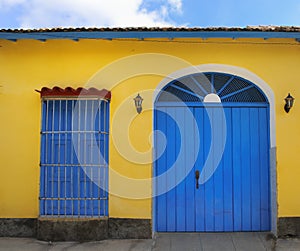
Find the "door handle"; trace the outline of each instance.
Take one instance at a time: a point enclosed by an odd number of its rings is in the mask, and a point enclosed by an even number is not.
[[[199,187],[199,181],[198,183],[199,177],[200,175],[198,170],[195,171],[196,185],[196,189],[200,188]]]

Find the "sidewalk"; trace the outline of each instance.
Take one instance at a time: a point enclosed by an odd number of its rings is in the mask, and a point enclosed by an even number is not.
[[[158,233],[153,240],[107,240],[95,242],[78,243],[76,242],[60,242],[50,243],[28,238],[0,238],[0,251],[16,251],[20,250],[25,251],[40,251],[49,250],[53,251],[66,250],[76,250],[123,251],[177,251],[209,251],[235,251],[256,251],[265,250],[300,251],[300,239],[282,239],[274,240],[268,233],[170,233]]]
[[[194,251],[220,251],[257,251],[270,250],[295,251],[300,250],[300,239],[274,239],[271,234],[262,232],[238,232],[234,233],[171,233],[173,234],[165,233],[159,233],[156,237],[152,251],[181,251],[185,250]]]
[[[150,240],[108,240],[93,242],[77,243],[79,242],[59,242],[51,243],[35,240],[37,239],[25,238],[0,238],[0,251],[46,251],[44,250],[58,251],[62,250],[87,251],[97,250],[98,251],[152,251],[152,246],[153,240],[149,239]]]

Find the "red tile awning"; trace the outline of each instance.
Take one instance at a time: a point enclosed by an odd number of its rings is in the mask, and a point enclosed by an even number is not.
[[[111,92],[105,89],[100,90],[92,87],[93,88],[88,88],[88,89],[80,87],[76,89],[75,89],[71,87],[61,88],[56,86],[52,88],[44,87],[40,90],[35,90],[40,93],[41,98],[49,97],[58,97],[56,98],[63,97],[79,97],[77,98],[83,97],[81,98],[90,97],[96,97],[105,99],[110,100],[111,98]]]

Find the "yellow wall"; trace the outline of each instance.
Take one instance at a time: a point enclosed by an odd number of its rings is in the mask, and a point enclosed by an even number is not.
[[[127,40],[118,41],[92,40],[82,40],[78,42],[66,40],[50,40],[43,42],[32,40],[20,40],[16,42],[0,40],[0,114],[1,120],[0,141],[0,218],[38,217],[40,126],[40,97],[34,90],[44,86],[51,87],[55,85],[66,87],[93,86],[112,90],[110,152],[110,183],[111,194],[109,200],[109,216],[116,217],[151,218],[151,160],[152,104],[153,91],[165,76],[186,66],[212,63],[238,66],[247,69],[257,75],[270,85],[275,93],[278,189],[279,216],[300,216],[299,184],[300,178],[299,158],[300,146],[300,107],[297,100],[300,96],[299,84],[300,80],[300,44],[290,39],[239,39],[177,40],[166,40],[164,42]],[[137,116],[132,100],[138,92],[143,93],[144,103],[144,112]],[[283,110],[284,98],[289,92],[296,98],[295,106],[287,115]],[[162,53],[176,58],[161,57],[157,60],[143,60],[140,53]],[[129,56],[133,56],[124,60],[119,59]],[[171,59],[172,64],[168,64]]]

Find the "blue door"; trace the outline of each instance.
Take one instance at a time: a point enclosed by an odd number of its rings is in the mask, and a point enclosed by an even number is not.
[[[192,96],[192,86],[185,93],[183,87],[176,88],[177,83],[171,83],[171,90],[182,100],[167,99],[165,93],[159,97],[156,103],[155,118],[155,129],[157,133],[155,139],[156,151],[155,174],[156,179],[155,188],[156,193],[155,204],[155,230],[161,232],[192,232],[199,231],[203,232],[228,231],[265,231],[270,230],[269,151],[269,107],[267,101],[254,85],[252,89],[246,86],[241,87],[240,92],[235,91],[222,93],[227,88],[234,88],[229,84],[225,85],[229,80],[224,79],[224,84],[214,89],[214,93],[219,96],[222,103],[206,103],[201,99],[206,93],[198,93],[191,97],[187,97],[187,93]],[[237,97],[242,94],[244,99],[248,94],[253,102],[231,102],[242,99]],[[197,102],[191,99],[196,97],[200,98]],[[260,95],[253,95],[255,89]],[[246,94],[247,90],[251,90],[251,93]],[[231,82],[235,79],[230,76]],[[178,93],[184,91],[185,95]],[[209,74],[211,79],[213,74]],[[211,88],[207,93],[211,92]]]

